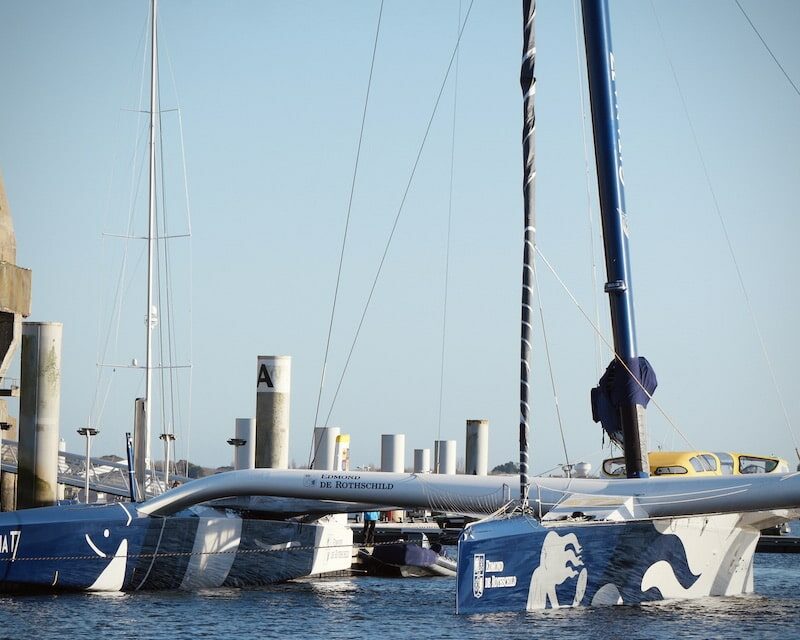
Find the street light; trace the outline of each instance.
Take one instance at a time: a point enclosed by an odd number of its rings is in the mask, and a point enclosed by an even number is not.
[[[164,441],[165,453],[164,487],[166,491],[169,487],[169,476],[170,454],[170,443],[175,440],[175,435],[172,433],[165,433],[160,434],[160,439]]]
[[[239,470],[242,466],[239,459],[239,448],[243,446],[247,443],[247,440],[240,438],[232,438],[227,440],[228,444],[233,446],[235,451],[234,458],[234,469]]]
[[[4,421],[0,421],[0,429],[2,432],[2,436],[0,436],[0,463],[2,463],[2,440],[5,436],[7,431],[12,428],[12,424]],[[0,510],[4,510],[3,507],[10,509],[13,508],[9,505],[2,505],[2,499],[0,496]],[[2,465],[0,464],[0,488],[2,485]]]
[[[89,480],[91,441],[91,436],[96,436],[99,432],[99,430],[91,427],[83,427],[76,430],[78,434],[86,437],[86,447],[85,478],[85,503],[89,504]]]

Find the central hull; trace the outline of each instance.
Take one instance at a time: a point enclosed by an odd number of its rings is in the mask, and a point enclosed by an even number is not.
[[[99,506],[55,507],[3,514],[0,520],[0,591],[48,590],[125,591],[162,589],[189,590],[227,586],[234,587],[257,586],[350,567],[352,531],[334,522],[302,523],[242,517],[228,510],[199,507],[166,517],[141,516],[132,504],[120,504]]]
[[[457,612],[463,614],[486,612],[515,611],[589,605],[633,604],[666,599],[749,593],[753,590],[753,556],[759,533],[757,529],[742,524],[739,514],[619,522],[581,522],[544,525],[528,515],[478,522],[466,528],[459,542],[457,592]]]

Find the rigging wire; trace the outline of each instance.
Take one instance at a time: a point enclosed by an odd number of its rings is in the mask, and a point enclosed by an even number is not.
[[[687,444],[692,449],[696,449],[693,445],[680,429],[674,421],[641,383],[637,376],[632,372],[623,359],[615,350],[612,343],[603,335],[600,327],[596,325],[558,274],[552,265],[537,246],[537,254],[576,307],[620,364],[642,390],[657,409],[673,428]]]
[[[752,304],[733,246],[710,175],[688,107],[686,99],[678,79],[677,73],[668,50],[659,18],[652,0],[650,1],[657,28],[678,93],[692,138],[712,200],[737,277],[751,320],[754,326],[767,367],[772,380],[774,390],[783,413],[787,429],[794,445],[795,452],[800,460],[800,446],[792,428],[791,422],[766,345],[765,341]]]
[[[584,156],[584,170],[586,182],[586,192],[587,214],[589,230],[592,288],[595,319],[595,325],[600,326],[600,308],[598,290],[597,264],[595,242],[597,235],[595,228],[594,209],[592,205],[593,195],[591,175],[592,162],[590,158],[587,131],[588,121],[586,104],[585,87],[587,83],[584,73],[586,69],[585,58],[585,49],[582,45],[583,41],[579,20],[578,0],[574,0],[573,5],[573,15],[576,49],[577,81],[581,113],[581,128]],[[595,341],[595,355],[596,377],[600,377],[603,370],[601,341],[597,337]]]
[[[734,0],[743,15],[775,63],[781,71],[794,90],[797,95],[800,96],[800,91],[797,86],[788,74],[756,27],[738,0]]]
[[[449,286],[449,274],[452,220],[455,150],[456,136],[458,85],[459,56],[457,51],[455,60],[452,121],[450,159],[449,192],[447,226],[444,283],[444,295],[442,317],[441,350],[439,390],[438,422],[437,429],[437,440],[441,442],[442,407],[443,408],[446,343],[447,309]],[[434,473],[440,473],[440,458],[441,454],[440,447],[435,447]],[[458,12],[457,35],[461,28],[462,1],[459,0]]]
[[[184,435],[185,471],[185,477],[189,476],[189,455],[191,439],[193,396],[193,308],[192,304],[193,298],[193,244],[190,239],[188,250],[189,269],[188,274],[188,316],[189,328],[188,351],[188,383],[187,414],[184,422],[180,404],[178,414],[179,424],[186,424],[186,430]],[[192,231],[187,169],[181,112],[179,108],[178,114],[180,142],[187,217],[187,226],[190,238]],[[180,378],[178,384],[178,393],[180,393]],[[177,458],[176,460],[176,474],[177,472]]]
[[[538,303],[538,307],[540,322],[543,338],[546,359],[548,367],[556,414],[567,468],[570,468],[570,464],[564,432],[564,428],[557,391],[547,335],[542,302],[541,290],[538,280],[538,271],[534,260],[532,269],[534,284],[534,292]],[[538,250],[536,243],[534,243],[534,256]]]
[[[158,345],[158,349],[161,367],[159,371],[160,400],[161,428],[162,432],[166,432],[166,400],[164,358],[164,324],[161,317],[161,310],[165,308],[162,302],[162,289],[167,300],[166,307],[168,311],[170,305],[169,296],[170,285],[169,280],[169,254],[167,248],[167,239],[163,241],[163,251],[161,247],[160,236],[167,236],[166,182],[164,171],[163,128],[160,108],[161,90],[161,74],[158,74],[158,102],[159,170],[161,177],[159,195],[161,196],[160,207],[157,206],[155,214],[155,231],[156,295],[157,305],[156,310]],[[159,227],[159,210],[163,219],[160,232]],[[163,262],[164,278],[166,282],[162,284],[162,260]],[[169,351],[169,331],[167,326],[167,346]],[[156,481],[160,484],[155,474]]]
[[[389,249],[406,201],[430,131],[459,47],[467,23],[475,0],[471,0],[463,23],[441,84],[429,119],[398,208],[373,281],[340,377],[324,424],[327,425],[333,410],[362,328],[387,256]]]
[[[376,56],[384,5],[384,0],[381,0],[376,27],[369,73],[367,87],[362,114],[360,129],[348,202],[345,225],[340,252],[335,288],[327,336],[319,389],[314,418],[313,427],[317,426],[331,340],[343,265],[355,189],[363,140]],[[312,448],[309,454],[309,468],[313,464],[322,436],[321,431],[316,442],[312,437]]]
[[[189,281],[188,304],[188,313],[189,335],[188,344],[189,354],[188,358],[189,380],[188,388],[187,423],[184,422],[181,402],[175,402],[175,398],[181,398],[180,377],[175,367],[170,368],[170,381],[172,429],[173,433],[177,424],[179,436],[183,436],[185,443],[186,476],[188,477],[189,443],[191,428],[192,387],[192,356],[193,334],[192,309],[191,305],[193,289],[193,261],[191,237],[191,213],[187,166],[182,121],[182,115],[172,61],[167,42],[162,36],[162,50],[165,52],[173,90],[176,98],[176,104],[183,184],[187,231],[185,237],[189,238],[188,246],[189,262],[188,275]],[[177,332],[172,310],[172,304],[168,301],[170,314],[169,318],[170,362],[174,364],[178,361],[177,342],[176,336]],[[175,456],[175,468],[177,473],[177,456]],[[172,279],[171,273],[168,277],[171,287]],[[184,424],[186,424],[186,433],[182,434]],[[165,239],[165,247],[169,240]]]
[[[183,436],[185,468],[185,476],[188,477],[188,471],[192,418],[193,368],[193,311],[192,307],[193,293],[193,245],[191,241],[192,231],[192,223],[190,197],[182,117],[182,112],[178,95],[173,66],[168,44],[165,40],[164,47],[173,88],[176,98],[176,107],[181,158],[181,165],[183,181],[184,199],[186,210],[186,233],[185,237],[189,239],[188,246],[188,335],[188,383],[187,414],[184,420],[181,403],[177,403],[177,421],[172,423],[178,425],[179,436]],[[180,378],[176,373],[175,384],[177,397],[181,397],[181,389]],[[176,352],[174,361],[177,361],[177,342],[172,334]],[[177,455],[175,455],[175,468],[177,474]],[[181,427],[186,424],[185,435]]]
[[[125,279],[127,271],[130,240],[133,234],[134,215],[136,204],[136,199],[143,176],[143,165],[139,164],[138,176],[136,171],[137,165],[136,159],[140,151],[140,140],[144,138],[145,131],[142,126],[144,91],[146,79],[147,53],[145,42],[149,27],[150,19],[148,14],[140,33],[139,43],[142,53],[137,114],[137,127],[140,131],[140,136],[134,136],[134,147],[130,164],[131,174],[127,209],[128,213],[126,239],[124,246],[112,312],[109,318],[108,330],[97,366],[98,370],[94,401],[92,407],[96,424],[100,423],[111,391],[113,372],[109,378],[103,399],[98,406],[100,394],[102,363],[106,358],[111,338],[113,333],[113,344],[116,352],[119,342],[119,336],[125,287]]]

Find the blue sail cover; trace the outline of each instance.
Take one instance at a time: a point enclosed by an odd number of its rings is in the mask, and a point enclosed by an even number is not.
[[[639,379],[638,383],[616,358],[612,361],[599,381],[599,385],[591,390],[592,415],[594,422],[599,422],[612,441],[622,446],[624,442],[624,438],[619,409],[623,405],[637,404],[646,407],[657,386],[655,371],[645,357],[637,357],[626,361],[627,367]]]

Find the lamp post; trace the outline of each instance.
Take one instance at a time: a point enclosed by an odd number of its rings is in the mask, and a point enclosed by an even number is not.
[[[227,444],[234,446],[234,469],[238,471],[241,467],[239,457],[240,457],[239,453],[240,449],[239,448],[243,446],[247,443],[247,440],[240,438],[232,438],[227,440]]]
[[[91,427],[83,427],[76,430],[78,434],[86,437],[86,451],[85,474],[85,503],[89,504],[89,481],[90,465],[91,437],[96,436],[99,432],[99,430]]]
[[[175,435],[172,433],[165,433],[160,434],[160,439],[164,441],[165,451],[164,487],[166,491],[169,487],[169,476],[170,454],[170,443],[175,440]]]
[[[0,431],[2,431],[2,435],[0,435],[0,493],[2,492],[2,440],[5,436],[7,431],[12,427],[11,423],[3,421],[0,421]],[[1,494],[0,496],[0,510],[5,510],[7,507],[10,511],[12,507],[2,504],[3,500]]]

